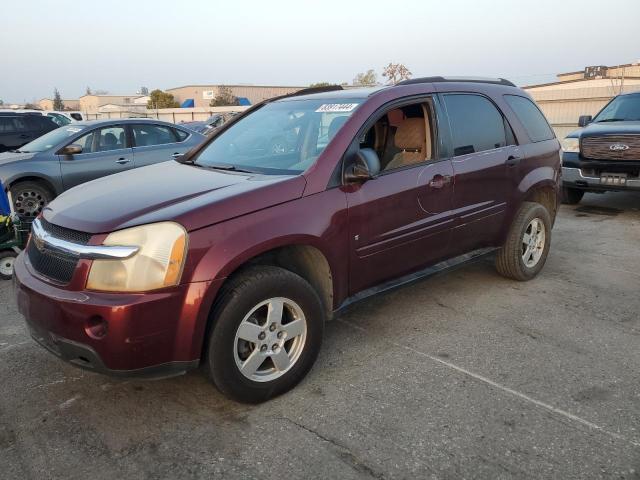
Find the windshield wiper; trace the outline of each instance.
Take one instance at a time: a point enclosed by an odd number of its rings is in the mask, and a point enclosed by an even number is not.
[[[203,167],[208,168],[220,170],[240,172],[247,173],[257,173],[251,170],[243,169],[239,168],[234,165],[228,164],[209,164],[205,165],[194,163],[194,165]]]

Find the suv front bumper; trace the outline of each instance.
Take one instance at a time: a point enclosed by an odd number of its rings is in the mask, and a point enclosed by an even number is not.
[[[585,176],[580,168],[564,167],[563,165],[562,170],[562,176],[563,186],[573,188],[595,191],[608,191],[617,190],[621,191],[632,190],[640,190],[640,179],[627,179],[624,185],[612,185],[610,184],[602,185],[600,177]]]
[[[199,365],[207,321],[212,301],[221,281],[191,283],[160,291],[141,294],[119,294],[69,290],[50,284],[32,272],[26,256],[23,252],[16,260],[14,266],[14,284],[19,311],[25,318],[32,337],[43,347],[60,358],[82,368],[101,373],[119,376],[165,377],[179,374]],[[104,322],[106,333],[96,336],[90,327],[97,322]]]

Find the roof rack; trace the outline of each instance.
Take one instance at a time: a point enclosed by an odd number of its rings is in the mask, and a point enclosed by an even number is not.
[[[337,85],[328,85],[330,86],[313,87],[305,88],[292,93],[285,96],[289,97],[294,96],[298,96],[310,94],[320,93],[333,91],[344,90],[343,86]]]
[[[459,82],[464,82],[481,83],[502,85],[515,87],[516,85],[509,81],[503,78],[468,77],[453,77],[433,76],[431,77],[423,77],[410,79],[400,82],[395,85],[407,85],[425,83]]]

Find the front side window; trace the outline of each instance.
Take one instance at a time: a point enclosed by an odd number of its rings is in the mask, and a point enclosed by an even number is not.
[[[116,126],[114,127],[108,127],[94,130],[74,141],[73,144],[80,145],[82,148],[82,153],[91,153],[102,152],[126,148],[126,135],[124,127]]]
[[[616,97],[600,111],[593,121],[598,122],[629,121],[640,121],[640,95],[633,94],[631,95],[624,95]]]
[[[132,129],[136,147],[159,145],[171,143],[175,143],[177,140],[175,135],[173,129],[162,125],[144,124],[134,125]]]
[[[507,139],[504,118],[491,101],[484,97],[472,94],[444,94],[444,101],[449,118],[450,126],[452,133],[454,156],[458,156],[480,152],[507,146]]]
[[[533,102],[527,98],[514,95],[504,95],[505,100],[509,105],[523,125],[532,142],[538,142],[553,139],[555,136],[552,129],[547,122],[543,114]]]
[[[339,129],[358,107],[361,99],[293,99],[268,103],[252,113],[243,117],[216,137],[195,159],[196,165],[215,167],[233,168],[271,174],[294,174],[302,172],[311,166],[337,133]]]
[[[360,148],[370,148],[375,150],[380,160],[381,166],[381,171],[385,172],[415,165],[435,159],[434,143],[435,135],[433,108],[431,100],[392,108],[380,116],[360,140]]]

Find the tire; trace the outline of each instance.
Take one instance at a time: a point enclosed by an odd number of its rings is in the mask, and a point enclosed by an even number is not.
[[[54,194],[42,183],[34,181],[26,181],[14,184],[10,189],[13,202],[13,206],[15,211],[21,218],[32,219],[38,216],[44,207],[54,198]]]
[[[311,285],[299,276],[285,269],[269,266],[255,266],[245,270],[230,280],[223,290],[213,309],[205,362],[210,378],[220,391],[234,400],[246,403],[257,403],[266,401],[291,389],[302,380],[314,364],[321,346],[324,327],[324,307],[318,295]],[[271,319],[266,318],[269,312],[278,312],[279,304],[283,304],[281,316],[274,314]]]
[[[570,205],[574,205],[579,203],[583,197],[585,192],[584,190],[567,187],[562,187],[562,203]]]
[[[0,279],[5,280],[11,280],[13,275],[13,267],[15,259],[17,255],[13,250],[0,251]]]
[[[540,204],[532,202],[523,202],[511,226],[505,243],[499,251],[496,260],[496,269],[503,276],[520,281],[531,280],[541,271],[548,255],[551,236],[551,221],[549,213],[545,207]],[[535,230],[535,238],[531,239],[531,233]],[[525,243],[530,239],[532,243]]]

